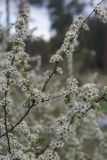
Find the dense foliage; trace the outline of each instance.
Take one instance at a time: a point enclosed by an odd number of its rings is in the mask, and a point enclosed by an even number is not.
[[[78,17],[69,28],[66,34],[62,45],[56,53],[50,58],[50,62],[53,66],[53,70],[47,70],[44,75],[40,72],[41,60],[40,56],[36,57],[32,61],[37,61],[37,65],[35,69],[30,69],[29,61],[31,61],[28,55],[25,51],[25,41],[29,33],[28,28],[29,11],[27,10],[21,11],[15,25],[16,33],[11,41],[12,45],[12,51],[4,53],[4,49],[7,41],[6,39],[1,43],[0,54],[1,63],[0,64],[1,69],[0,78],[0,159],[3,160],[70,160],[106,160],[107,154],[107,138],[106,131],[101,130],[98,120],[99,116],[105,118],[105,114],[100,109],[100,101],[107,101],[107,86],[95,85],[93,76],[91,78],[91,82],[87,82],[81,86],[75,78],[74,79],[72,62],[73,54],[78,42],[78,37],[81,30],[89,31],[87,21],[93,13],[105,23],[107,22],[107,11],[101,7],[102,0],[86,19],[82,16],[78,16]],[[61,78],[57,79],[57,77],[63,76],[63,71],[60,64],[64,62],[67,58],[69,74],[65,83],[60,80]],[[50,84],[51,79],[56,75],[56,77]]]

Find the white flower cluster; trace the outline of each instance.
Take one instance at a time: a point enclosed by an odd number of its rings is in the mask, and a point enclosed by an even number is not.
[[[83,16],[79,16],[70,27],[68,31],[65,36],[65,38],[62,45],[58,51],[50,58],[50,63],[58,63],[62,61],[63,61],[63,56],[71,54],[69,55],[71,56],[74,51],[75,47],[76,46],[78,42],[77,41],[79,30],[83,28],[86,30],[89,30],[88,26],[85,22]],[[62,74],[62,71],[60,71],[60,74]]]
[[[60,139],[63,140],[67,140],[69,136],[70,129],[69,124],[69,120],[67,116],[63,116],[61,117],[58,119],[57,119],[54,130],[55,132],[56,137],[60,140]]]
[[[63,59],[60,54],[57,54],[53,55],[50,59],[50,63],[53,63],[58,62],[63,60]]]
[[[16,32],[19,33],[20,36],[26,36],[27,32],[27,25],[28,21],[29,13],[25,12],[26,11],[21,11],[20,14],[19,18],[16,23],[16,27],[15,25],[16,29]]]
[[[0,130],[2,134],[5,130],[4,121],[5,120],[1,118],[0,121]],[[1,145],[0,144],[0,146],[1,146]]]
[[[15,53],[22,52],[22,51],[25,46],[24,42],[23,41],[23,37],[19,37],[19,35],[17,35],[12,39],[13,47],[13,53],[14,51],[13,55]],[[18,34],[18,33],[17,32],[17,34]],[[9,54],[9,56],[10,56],[10,55]],[[11,56],[12,58],[12,55]]]
[[[28,81],[30,80],[28,80],[24,78],[25,79],[21,79],[18,83],[19,88],[20,87],[23,92],[25,92],[29,90],[30,90],[31,86],[31,83]]]
[[[95,9],[95,13],[96,17],[100,18],[104,23],[107,23],[107,11],[105,9],[98,5]]]
[[[84,19],[83,16],[79,16],[70,27],[68,32],[66,33],[65,38],[63,44],[60,49],[59,51],[58,49],[58,53],[61,53],[59,54],[63,53],[67,54],[65,55],[72,54],[74,51],[75,47],[77,43],[77,41],[78,33],[80,28],[85,28],[87,30],[88,27],[86,23],[84,23]]]
[[[59,139],[54,139],[52,142],[51,140],[50,147],[53,151],[54,150],[60,148],[62,148],[64,145],[63,141],[62,141]]]
[[[29,65],[28,62],[29,58],[28,54],[24,51],[25,49],[25,45],[24,40],[26,39],[27,35],[28,16],[28,13],[26,11],[22,11],[21,13],[20,11],[19,19],[17,20],[16,27],[16,35],[14,43],[13,41],[13,46],[16,47],[15,50],[16,54],[17,53],[15,58],[16,64],[18,68],[20,73],[21,73],[21,79],[18,83],[18,85],[25,94],[29,102],[31,105],[33,100],[34,101],[35,99],[36,103],[43,100],[42,99],[41,92],[37,89],[33,89],[33,86],[29,78],[28,77],[27,70],[29,69]],[[31,103],[30,102],[31,99]]]
[[[5,77],[3,81],[0,85],[0,160],[63,160],[76,160],[86,160],[90,159],[95,160],[101,159],[102,160],[107,160],[107,143],[106,145],[107,137],[106,130],[102,130],[99,125],[98,118],[106,115],[100,111],[102,110],[95,110],[99,105],[100,101],[103,100],[107,101],[107,86],[104,86],[101,92],[98,86],[93,83],[87,83],[81,86],[80,87],[77,80],[73,76],[67,79],[67,82],[65,86],[62,86],[63,78],[60,80],[55,80],[45,93],[40,84],[47,85],[51,77],[55,73],[62,74],[62,69],[57,64],[62,61],[65,55],[71,56],[69,63],[72,62],[72,54],[74,50],[76,45],[79,32],[82,27],[86,30],[89,29],[83,17],[79,16],[70,27],[69,31],[67,33],[63,44],[59,50],[50,58],[50,62],[55,64],[56,69],[52,70],[48,70],[44,73],[48,80],[43,83],[44,77],[39,74],[33,70],[28,72],[28,63],[29,57],[25,51],[25,45],[24,41],[27,35],[27,31],[28,15],[24,10],[20,14],[16,24],[16,35],[12,41],[13,46],[12,48],[12,52],[8,54],[8,65],[2,67],[6,68],[3,73]],[[100,15],[100,17],[104,15],[102,14],[97,5],[95,9],[96,13]],[[16,79],[17,85],[11,86],[12,82],[10,81]],[[87,145],[90,146],[94,145],[94,150],[91,146],[89,150],[91,151],[87,150]],[[68,103],[64,104],[64,99]],[[33,109],[33,112],[28,113]],[[39,107],[32,108],[39,105]],[[21,89],[20,91],[19,86]]]
[[[16,74],[17,76],[17,71],[15,67],[16,66],[11,65],[13,66],[10,66],[4,70],[3,71],[2,73],[4,74],[7,80],[9,85],[14,85],[15,82],[14,77]]]
[[[20,149],[16,151],[13,156],[11,156],[9,157],[13,160],[17,159],[20,160],[18,159],[23,160],[27,160],[27,159],[31,160],[35,160],[35,155],[31,152],[26,153],[25,155],[24,151],[23,153],[21,149]]]
[[[79,93],[78,82],[76,79],[72,78],[68,78],[67,81],[67,88],[69,92],[73,95],[77,95]]]
[[[81,99],[86,102],[90,102],[96,98],[98,97],[99,92],[96,85],[93,83],[86,83],[88,84],[84,84],[81,88],[80,91],[81,95],[80,93],[80,99]]]
[[[60,75],[64,74],[63,73],[63,71],[61,67],[57,67],[56,72]]]
[[[7,98],[3,98],[0,102],[0,108],[7,106],[7,111],[8,113],[11,109],[13,104],[13,99],[12,101],[11,97],[5,97]]]
[[[18,134],[24,135],[27,139],[28,137],[28,139],[31,144],[33,144],[31,143],[36,144],[38,140],[38,135],[34,134],[36,135],[31,134],[31,132],[28,127],[25,121],[23,121],[17,126],[16,131],[20,133]]]
[[[37,160],[60,160],[60,158],[58,154],[56,153],[58,152],[53,152],[53,150],[49,149],[47,150],[46,150],[44,154],[40,156],[39,156]]]
[[[102,93],[105,97],[107,94],[107,86],[104,86],[102,92]]]
[[[4,95],[6,93],[4,92],[9,92],[9,87],[7,87],[7,85],[3,83],[0,87],[0,95]]]
[[[13,44],[13,50],[16,54],[17,52],[15,59],[16,63],[20,69],[21,73],[22,71],[23,76],[26,76],[26,71],[29,67],[28,62],[29,58],[28,53],[27,55],[25,51],[24,53],[25,45],[24,40],[25,40],[27,36],[27,32],[28,18],[28,13],[26,11],[22,11],[22,13],[21,11],[18,19],[16,23],[16,35],[12,42]]]
[[[16,62],[18,62],[18,65],[22,67],[23,64],[23,68],[21,68],[21,69],[23,73],[25,68],[26,70],[29,69],[28,60],[29,60],[29,56],[26,52],[22,51],[23,52],[19,52],[16,56]]]
[[[72,120],[72,118],[76,118],[77,119],[82,117],[85,113],[88,108],[90,108],[90,105],[84,102],[78,101],[76,103],[76,101],[72,103],[73,107],[71,106],[72,107],[71,110],[68,111],[68,113],[71,118]],[[69,107],[70,107],[70,106],[69,105]]]
[[[3,70],[3,72],[7,78],[11,76],[15,76],[14,75],[16,71],[16,69],[12,66],[8,66],[10,67],[5,70]]]

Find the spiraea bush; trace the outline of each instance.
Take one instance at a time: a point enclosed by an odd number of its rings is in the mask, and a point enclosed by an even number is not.
[[[29,64],[30,58],[25,51],[25,40],[28,35],[28,30],[29,12],[25,10],[20,12],[15,25],[16,32],[15,36],[11,40],[12,50],[6,54],[3,45],[6,45],[4,40],[0,47],[0,97],[0,160],[107,160],[107,136],[106,131],[102,130],[98,122],[98,117],[106,117],[99,102],[107,101],[107,86],[101,86],[94,83],[94,79],[91,78],[91,82],[87,82],[81,86],[73,75],[72,70],[72,59],[74,50],[75,50],[79,34],[82,29],[88,31],[89,29],[87,22],[91,15],[93,14],[101,19],[105,24],[107,21],[107,11],[100,6],[104,0],[97,4],[97,5],[91,13],[86,19],[82,16],[79,16],[73,23],[66,34],[62,45],[58,51],[49,59],[53,66],[53,70],[48,70],[42,75],[40,71],[41,58],[34,59],[38,61],[36,68],[31,70]],[[67,56],[68,67],[70,75],[64,84],[56,78],[54,82],[50,80],[56,75],[63,76],[63,71],[61,67],[60,62],[64,63]]]

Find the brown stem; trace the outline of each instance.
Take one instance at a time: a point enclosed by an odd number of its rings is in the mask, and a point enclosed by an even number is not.
[[[8,151],[11,155],[11,151],[10,140],[8,132],[7,119],[7,104],[6,100],[7,94],[7,90],[5,93],[5,99],[4,112],[4,122],[6,134],[5,134],[7,138],[8,150]]]

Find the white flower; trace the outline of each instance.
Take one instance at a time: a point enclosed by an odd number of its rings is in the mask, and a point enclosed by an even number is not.
[[[53,55],[50,59],[50,63],[55,63],[56,62],[63,61],[63,59],[61,55],[57,54]]]
[[[107,94],[107,86],[104,86],[102,90],[102,93],[105,97]]]
[[[104,23],[107,23],[107,11],[105,9],[98,5],[95,9],[95,13],[96,17],[100,18]]]
[[[72,95],[75,95],[79,93],[78,82],[76,79],[72,78],[68,78],[67,81],[67,88]]]
[[[61,75],[63,74],[62,68],[61,67],[57,67],[56,72]]]
[[[86,83],[88,84],[84,84],[81,88],[80,93],[80,98],[84,100],[83,101],[87,102],[91,102],[93,100],[97,97],[98,97],[98,94],[99,92],[95,84],[93,83]]]

